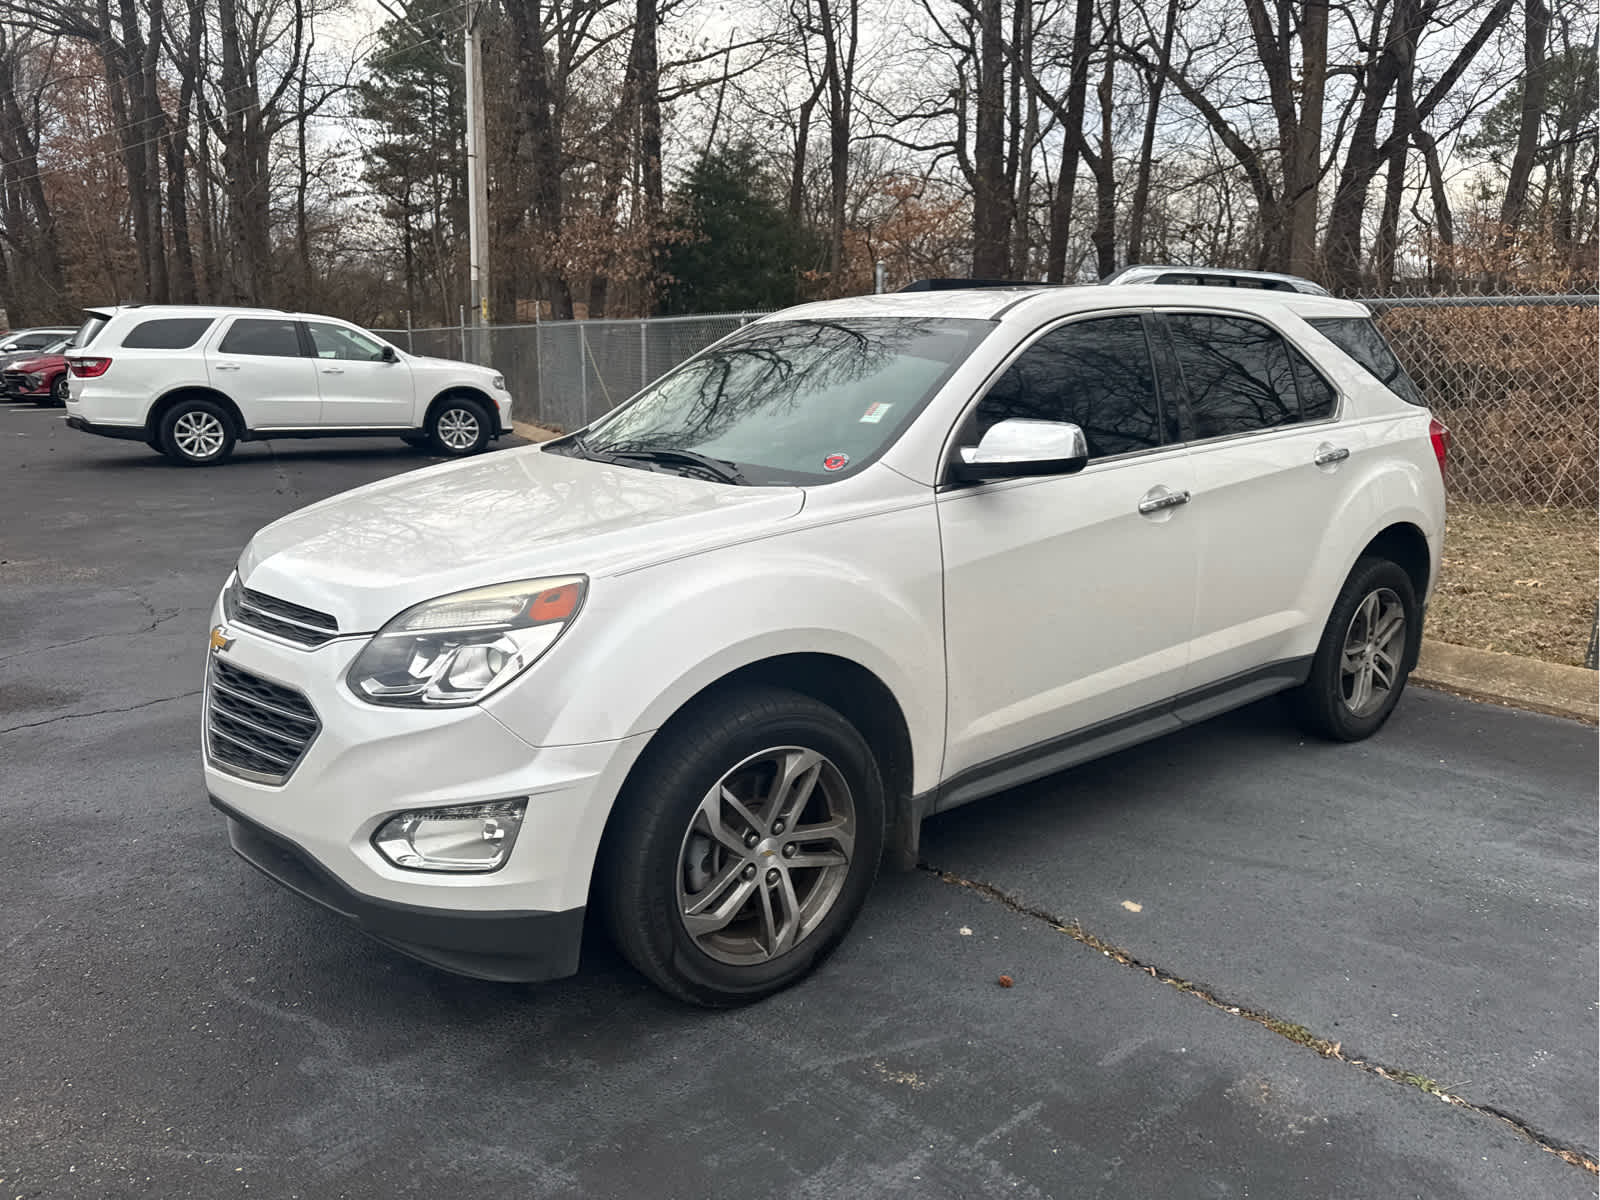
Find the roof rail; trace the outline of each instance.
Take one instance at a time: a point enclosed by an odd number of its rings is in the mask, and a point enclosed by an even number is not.
[[[1284,273],[1229,268],[1171,265],[1129,265],[1098,281],[1104,285],[1153,284],[1249,288],[1325,296],[1330,294],[1324,287],[1308,279]]]
[[[1034,281],[1024,281],[993,279],[961,278],[929,278],[915,281],[899,289],[900,292],[914,292],[985,288],[1036,287],[1043,286]]]

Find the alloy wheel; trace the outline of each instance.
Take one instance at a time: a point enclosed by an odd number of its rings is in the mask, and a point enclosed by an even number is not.
[[[478,417],[471,410],[460,408],[451,408],[440,414],[437,423],[438,438],[447,448],[458,452],[468,450],[477,442],[480,432]]]
[[[175,445],[187,457],[193,459],[207,459],[218,453],[226,440],[226,431],[220,419],[214,414],[201,409],[180,414],[173,426],[172,435]]]
[[[1381,709],[1400,680],[1400,667],[1406,643],[1406,619],[1404,606],[1397,593],[1388,588],[1378,588],[1363,598],[1352,617],[1343,646],[1340,675],[1340,695],[1347,709],[1356,716],[1365,717]]]
[[[692,817],[680,847],[677,875],[677,907],[685,930],[704,953],[721,962],[738,965],[762,964],[788,953],[813,933],[834,907],[849,874],[856,833],[856,810],[851,790],[836,765],[824,755],[804,747],[788,746],[765,749],[734,766],[707,792]]]

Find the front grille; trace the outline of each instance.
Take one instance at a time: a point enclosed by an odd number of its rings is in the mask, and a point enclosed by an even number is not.
[[[320,731],[320,722],[309,700],[299,691],[269,681],[211,655],[209,668],[206,715],[206,738],[209,757],[219,769],[259,783],[280,784],[286,780]]]
[[[308,647],[318,647],[338,635],[338,623],[334,616],[246,588],[240,588],[231,618],[241,624]]]
[[[19,392],[31,389],[36,382],[32,376],[20,372],[7,370],[3,374],[5,389],[10,392]]]

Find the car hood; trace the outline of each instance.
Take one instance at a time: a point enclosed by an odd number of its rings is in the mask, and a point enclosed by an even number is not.
[[[409,355],[408,360],[411,365],[437,371],[450,371],[467,374],[480,374],[486,377],[499,373],[496,369],[457,359],[418,355]]]
[[[550,575],[582,573],[598,577],[652,561],[745,540],[800,513],[805,498],[801,488],[736,486],[552,454],[533,445],[412,472],[350,491],[294,512],[256,533],[240,562],[242,576],[248,588],[334,615],[342,632],[371,632],[414,603],[468,588]]]
[[[25,356],[14,356],[4,363],[5,369],[29,373],[64,368],[66,364],[65,357],[59,354],[47,355],[32,354]]]

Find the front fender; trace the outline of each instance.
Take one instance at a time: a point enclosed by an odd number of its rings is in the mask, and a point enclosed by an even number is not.
[[[733,672],[772,657],[801,653],[840,656],[870,671],[889,689],[902,709],[912,742],[914,786],[919,792],[935,785],[942,762],[945,710],[942,604],[936,516],[932,504],[804,529],[594,580],[585,609],[549,654],[516,682],[484,703],[488,710],[535,746],[612,741],[657,729],[699,692]]]

